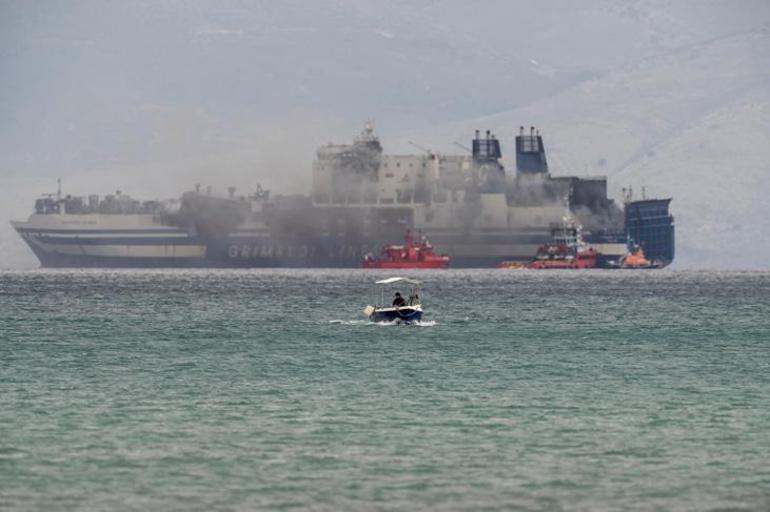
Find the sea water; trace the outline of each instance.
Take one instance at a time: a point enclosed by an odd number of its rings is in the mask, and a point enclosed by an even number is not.
[[[545,510],[770,510],[770,272],[448,270],[402,272],[423,281],[424,320],[419,326],[370,324],[360,313],[372,297],[372,281],[390,275],[362,270],[94,271],[0,272],[0,509],[17,510]]]

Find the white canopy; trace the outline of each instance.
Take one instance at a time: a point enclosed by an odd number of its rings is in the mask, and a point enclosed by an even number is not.
[[[402,277],[392,277],[382,280],[376,281],[376,284],[390,284],[400,282],[402,282],[414,285],[418,285],[421,283],[418,281],[413,279]]]

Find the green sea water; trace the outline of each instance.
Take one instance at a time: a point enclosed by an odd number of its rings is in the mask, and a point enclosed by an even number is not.
[[[356,270],[185,271],[37,271],[0,273],[0,510],[770,510],[770,273],[658,271],[415,271],[408,274],[424,281],[424,321],[422,326],[371,325],[360,314],[371,295],[371,283],[386,274]]]

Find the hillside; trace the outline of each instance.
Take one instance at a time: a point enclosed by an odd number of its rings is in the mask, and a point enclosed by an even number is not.
[[[767,194],[770,190],[770,110],[770,69],[756,63],[770,61],[770,31],[758,31],[715,39],[642,60],[554,96],[511,111],[451,124],[439,130],[431,142],[466,139],[474,128],[490,128],[510,141],[513,126],[535,124],[544,133],[553,174],[608,175],[613,196],[620,199],[622,187],[632,186],[639,198],[643,185],[650,196],[674,196],[672,206],[678,224],[679,266],[765,266],[761,248],[770,248],[762,235],[770,210]]]

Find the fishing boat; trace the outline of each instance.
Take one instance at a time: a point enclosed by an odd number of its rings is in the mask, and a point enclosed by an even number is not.
[[[365,255],[363,261],[363,268],[374,269],[438,269],[447,268],[450,262],[450,256],[435,254],[432,246],[425,236],[420,236],[419,242],[415,240],[411,231],[407,230],[405,234],[405,245],[385,245],[379,257],[369,254]]]
[[[403,277],[392,277],[375,282],[374,305],[367,305],[362,313],[373,322],[402,323],[410,324],[420,321],[422,317],[421,292],[419,281]],[[401,288],[409,289],[406,297],[401,294]]]

